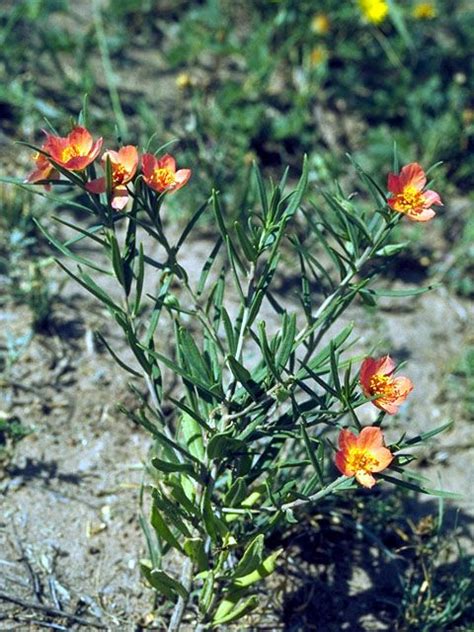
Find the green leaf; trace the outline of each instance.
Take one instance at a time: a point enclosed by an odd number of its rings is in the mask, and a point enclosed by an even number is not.
[[[143,245],[141,242],[139,246],[138,263],[138,267],[136,275],[136,282],[135,297],[133,309],[133,314],[137,315],[140,309],[143,287],[145,271],[144,266],[144,256]]]
[[[250,262],[255,262],[258,256],[258,252],[254,246],[248,238],[246,232],[242,227],[239,221],[234,221],[234,228],[236,232],[243,252],[246,258]]]
[[[181,235],[175,247],[175,251],[178,251],[197,222],[206,209],[210,202],[210,199],[203,204],[198,209],[193,215],[186,226]]]
[[[450,421],[434,429],[420,434],[414,437],[403,442],[402,446],[399,446],[399,450],[406,446],[412,445],[424,442],[436,435],[441,433],[449,429],[453,426],[454,421]]]
[[[186,538],[183,545],[183,548],[185,552],[191,559],[197,567],[198,572],[207,571],[209,566],[208,561],[208,557],[205,550],[203,538],[195,537],[193,538]]]
[[[348,338],[353,330],[354,324],[351,323],[344,327],[341,331],[324,349],[312,358],[310,360],[307,365],[311,370],[317,372],[325,365],[326,365],[331,356],[331,352],[341,348],[344,343]],[[297,379],[302,379],[305,375],[305,370],[303,367],[297,374]]]
[[[37,219],[33,218],[34,222],[49,242],[59,251],[65,256],[79,264],[81,264],[104,274],[111,276],[111,272],[101,267],[92,261],[76,254],[53,236],[45,229]]]
[[[394,297],[404,297],[418,295],[423,294],[439,287],[441,287],[441,284],[435,284],[422,288],[417,288],[394,290],[385,289],[369,290],[365,290],[377,296]]]
[[[123,262],[118,243],[115,235],[110,233],[109,237],[109,241],[111,252],[111,260],[113,268],[115,275],[121,286],[125,288],[125,278],[124,271]]]
[[[262,353],[264,361],[268,369],[276,381],[280,381],[280,373],[275,364],[274,359],[274,355],[271,350],[267,339],[266,332],[266,328],[265,321],[258,322],[259,343]]]
[[[248,545],[242,557],[235,568],[234,572],[232,576],[232,580],[252,573],[262,562],[264,542],[264,534],[258,534]]]
[[[227,492],[224,498],[224,504],[228,507],[238,507],[241,503],[247,496],[247,486],[244,477],[240,477],[236,479]]]
[[[186,463],[174,463],[166,461],[156,457],[151,460],[152,465],[157,469],[162,472],[166,474],[178,472],[187,474],[199,482],[203,481],[191,465]]]
[[[200,296],[204,290],[209,273],[221,247],[223,242],[223,238],[219,238],[216,243],[213,247],[211,252],[204,265],[201,272],[197,288],[197,296]]]
[[[190,372],[184,369],[170,359],[155,350],[146,349],[149,354],[157,359],[174,372],[182,377],[183,379],[188,381],[195,385],[198,390],[212,399],[216,399],[221,402],[224,400],[221,388],[217,384],[209,388],[207,384],[203,384],[199,379],[191,375]]]
[[[157,490],[154,495],[154,499],[157,509],[161,511],[165,516],[168,524],[174,527],[185,537],[192,537],[191,533],[185,521],[188,521],[189,517],[188,516],[181,506],[177,505]]]
[[[197,517],[200,521],[202,517],[199,507],[193,502],[195,496],[196,486],[194,482],[190,478],[183,475],[178,475],[174,476],[169,476],[166,482],[166,484],[171,491],[171,495],[175,500],[190,516],[191,521],[193,517]]]
[[[171,396],[169,396],[170,402],[174,404],[182,411],[195,420],[201,427],[201,428],[207,432],[212,432],[212,429],[206,422],[200,414],[188,406],[181,400],[177,400]]]
[[[183,435],[184,441],[189,451],[197,458],[201,461],[204,461],[205,453],[202,434],[202,428],[195,418],[188,414],[183,414],[181,418],[180,429]]]
[[[253,595],[241,603],[240,600],[236,603],[230,598],[224,598],[217,610],[212,623],[213,627],[215,627],[235,621],[243,617],[256,608],[259,604],[258,596]]]
[[[222,310],[222,319],[227,340],[229,350],[231,355],[235,356],[236,351],[237,347],[237,342],[235,337],[232,323],[229,315],[225,307],[223,305]]]
[[[206,313],[209,313],[211,305],[214,312],[212,322],[215,333],[218,332],[222,315],[223,302],[225,289],[225,271],[222,270],[218,280],[214,285],[208,298]]]
[[[260,202],[262,209],[264,218],[267,219],[269,215],[268,202],[265,185],[262,176],[260,169],[255,161],[253,163],[253,172],[256,178],[259,195]]]
[[[122,309],[117,305],[113,301],[107,293],[103,290],[86,274],[79,268],[80,276],[73,273],[63,264],[58,260],[56,260],[57,264],[72,278],[83,287],[97,298],[108,307],[116,314],[125,315]]]
[[[105,175],[106,191],[107,199],[111,200],[110,199],[112,194],[113,182],[112,163],[111,165],[110,155],[107,153],[105,156]]]
[[[302,174],[295,190],[291,195],[289,204],[284,212],[284,217],[287,219],[291,218],[299,208],[307,187],[308,179],[309,165],[307,155],[304,156]]]
[[[160,569],[151,569],[142,562],[141,565],[141,569],[145,577],[152,586],[152,587],[170,599],[174,599],[179,596],[186,600],[188,599],[188,592],[181,583]]]
[[[242,453],[246,452],[246,446],[245,442],[234,438],[225,433],[218,433],[211,438],[207,446],[208,459],[221,459],[238,452]]]
[[[162,549],[161,544],[158,540],[153,530],[149,520],[144,515],[141,511],[138,516],[139,523],[142,530],[144,534],[146,540],[148,553],[151,559],[152,565],[154,567],[158,567],[160,563]],[[144,489],[142,487],[141,491]]]
[[[151,513],[151,517],[150,521],[152,526],[155,530],[157,534],[162,540],[166,542],[172,547],[179,551],[183,551],[181,545],[169,527],[167,523],[163,518],[155,503],[153,503]]]
[[[389,9],[389,16],[399,34],[409,48],[414,49],[414,43],[408,30],[405,24],[404,15],[397,3],[392,0],[388,0]]]
[[[103,335],[99,332],[95,332],[95,334],[106,348],[107,350],[120,367],[131,374],[135,377],[141,378],[143,375],[133,369],[120,359],[113,349],[112,349]]]
[[[90,230],[82,228],[82,227],[69,222],[57,216],[53,215],[52,214],[51,218],[59,223],[80,233],[80,236],[77,235],[73,238],[67,240],[63,245],[64,247],[69,248],[69,246],[87,237],[94,241],[103,247],[107,247],[106,242],[95,234],[98,231],[103,229],[103,225],[101,224],[93,226]],[[39,228],[39,223],[34,217],[33,219]]]
[[[285,368],[293,349],[296,333],[296,314],[294,313],[289,315],[285,314],[283,318],[283,323],[281,337],[281,342],[276,357],[276,364],[280,371]]]
[[[359,295],[363,303],[369,306],[369,307],[373,307],[377,305],[373,292],[369,289],[365,288],[361,288],[359,291]]]
[[[211,491],[209,485],[204,492],[201,509],[204,523],[207,532],[213,542],[218,543],[225,537],[228,532],[228,528],[222,519],[216,515],[216,511],[211,502]]]
[[[312,441],[309,436],[305,425],[304,416],[301,421],[301,431],[307,453],[321,486],[324,486],[324,481],[322,464],[320,464],[318,460],[317,449],[313,446]],[[318,443],[321,447],[322,442]]]
[[[443,498],[460,499],[464,496],[462,494],[429,488],[410,482],[397,478],[391,476],[384,473],[378,473],[378,476],[386,481],[403,488],[425,494],[439,497]]]
[[[388,244],[376,251],[376,256],[392,256],[404,250],[409,244],[409,242],[403,242],[396,244]]]
[[[199,609],[201,613],[206,614],[210,608],[214,595],[214,583],[215,579],[214,572],[211,570],[206,573],[201,590],[199,593]]]
[[[249,573],[243,576],[241,576],[232,581],[232,588],[245,588],[267,577],[275,571],[277,558],[282,554],[283,550],[282,548],[275,551],[262,561],[256,569]]]
[[[358,174],[361,179],[366,185],[374,200],[374,201],[378,208],[382,208],[386,206],[387,203],[385,193],[381,188],[370,175],[366,173],[360,165],[354,160],[350,154],[346,154],[349,159],[355,168]]]
[[[228,365],[234,376],[242,385],[255,401],[257,400],[262,390],[257,383],[253,380],[251,375],[247,369],[230,354],[227,358]]]
[[[199,379],[205,386],[211,386],[211,378],[209,369],[191,334],[184,327],[178,327],[178,342],[180,347],[180,351],[183,356],[193,375]]]

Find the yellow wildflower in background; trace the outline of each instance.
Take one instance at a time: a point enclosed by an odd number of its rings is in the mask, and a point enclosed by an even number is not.
[[[436,8],[433,3],[429,2],[421,2],[414,6],[412,13],[413,17],[417,19],[432,19],[437,17],[437,12]]]
[[[328,33],[330,29],[330,22],[328,16],[325,14],[317,14],[312,17],[311,23],[311,30],[315,33],[319,35],[324,35]]]
[[[384,0],[359,0],[359,6],[365,18],[370,22],[374,24],[378,24],[384,21],[389,12],[389,8],[388,3]]]
[[[327,60],[328,54],[327,49],[323,46],[317,46],[313,48],[310,54],[310,62],[312,66],[318,66],[323,63]]]
[[[182,72],[177,75],[175,82],[176,80],[176,85],[178,88],[183,90],[190,87],[192,84],[192,80],[189,74],[185,72]]]

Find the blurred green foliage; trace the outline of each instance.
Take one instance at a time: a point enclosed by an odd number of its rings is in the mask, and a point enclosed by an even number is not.
[[[230,212],[245,200],[242,175],[255,159],[270,174],[288,164],[293,175],[304,152],[309,154],[310,182],[326,187],[335,177],[346,177],[348,150],[370,173],[380,173],[379,182],[383,187],[395,140],[402,164],[416,160],[426,167],[441,159],[445,163],[436,172],[436,187],[446,199],[456,189],[463,195],[474,185],[474,95],[469,81],[473,74],[474,9],[469,1],[441,0],[425,3],[433,8],[423,19],[414,11],[421,3],[414,0],[392,1],[387,17],[377,25],[368,22],[356,1],[346,3],[279,0],[273,2],[216,0],[160,2],[150,0],[92,1],[86,7],[67,0],[6,0],[0,8],[0,96],[1,130],[7,135],[38,142],[45,118],[65,134],[70,124],[64,115],[77,113],[87,92],[96,132],[124,142],[139,142],[143,147],[153,134],[150,150],[155,151],[164,143],[179,141],[172,149],[180,166],[193,168],[193,186],[183,192],[181,205],[174,204],[178,216],[196,194],[204,200],[213,186],[221,192],[221,202]],[[472,222],[468,221],[444,277],[462,296],[472,296]],[[419,259],[434,261],[422,239],[410,258],[417,268]]]
[[[202,165],[199,170],[207,193],[209,182],[222,186],[236,181],[235,172],[255,154],[263,165],[298,164],[302,153],[322,154],[332,176],[341,174],[340,156],[349,150],[370,170],[386,170],[393,147],[387,138],[396,139],[403,162],[417,159],[425,165],[444,159],[449,182],[466,191],[473,183],[474,98],[468,82],[473,73],[474,11],[467,1],[438,0],[433,19],[416,19],[413,14],[414,2],[391,2],[387,19],[377,26],[366,23],[356,2],[311,1],[237,2],[211,0],[173,3],[130,0],[92,4],[101,14],[114,76],[104,70],[103,52],[98,41],[103,34],[92,13],[65,0],[22,0],[0,8],[0,67],[7,79],[0,92],[0,107],[31,134],[41,125],[43,116],[60,121],[63,109],[75,113],[85,91],[89,93],[95,120],[98,113],[109,135],[114,129],[108,101],[111,81],[117,84],[124,114],[143,139],[156,132],[161,139],[184,138],[194,157],[197,148]],[[134,73],[140,65],[151,65],[146,85],[137,83]]]
[[[44,270],[53,263],[53,259],[43,251],[44,240],[34,221],[45,209],[45,203],[33,206],[31,193],[0,184],[0,278],[2,286],[0,293],[0,307],[12,300],[26,305],[30,308],[32,319],[32,327],[34,331],[47,329],[51,313],[51,303],[59,288],[58,284],[51,280]]]

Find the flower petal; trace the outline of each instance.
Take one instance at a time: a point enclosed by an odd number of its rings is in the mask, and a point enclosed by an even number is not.
[[[100,152],[102,148],[103,142],[103,138],[101,137],[94,143],[88,155],[89,160],[88,164],[90,164],[96,159]]]
[[[132,145],[128,145],[123,147],[117,152],[118,160],[124,167],[127,172],[129,179],[130,179],[134,176],[137,169],[138,163],[138,152],[136,147]]]
[[[176,172],[175,177],[175,185],[173,186],[173,190],[175,191],[179,189],[185,185],[189,180],[191,176],[191,170],[189,169],[181,169]]]
[[[434,205],[443,206],[443,204],[440,197],[438,193],[432,190],[426,190],[423,195],[426,206],[430,206],[434,204]]]
[[[378,360],[379,364],[376,372],[383,375],[387,376],[392,374],[395,369],[395,363],[389,355],[386,355]]]
[[[68,145],[72,145],[77,147],[81,154],[88,154],[91,150],[93,146],[93,139],[89,131],[85,128],[81,126],[77,126],[71,131],[67,137]]]
[[[165,154],[163,157],[158,160],[158,167],[160,168],[172,170],[173,174],[176,170],[176,162],[173,156],[169,155],[170,154]]]
[[[90,156],[76,156],[64,162],[58,162],[65,168],[72,171],[81,171],[85,169],[93,160],[90,159]]]
[[[400,178],[397,174],[389,173],[388,178],[388,182],[387,187],[388,191],[394,195],[401,193],[403,188],[400,182]]]
[[[397,403],[401,398],[402,402],[414,388],[412,381],[408,378],[403,376],[399,376],[401,377],[394,378],[393,382],[397,389],[399,396],[396,401]]]
[[[426,183],[426,176],[424,171],[420,165],[415,162],[407,165],[402,168],[400,174],[400,182],[403,188],[406,186],[412,186],[421,191]]]
[[[158,161],[154,155],[149,153],[142,154],[142,168],[143,174],[146,179],[150,178],[154,171],[157,166]]]
[[[119,210],[123,210],[127,204],[129,197],[128,191],[125,186],[117,186],[113,191],[111,205],[113,209]]]
[[[386,412],[387,414],[392,415],[396,414],[398,411],[398,406],[395,402],[382,398],[372,401],[376,407]]]
[[[356,472],[355,476],[357,481],[363,486],[367,488],[371,488],[375,485],[376,481],[372,474],[363,470],[360,470]]]
[[[358,448],[362,450],[372,450],[383,446],[383,436],[382,432],[379,427],[375,426],[370,426],[368,427],[364,427],[361,431],[358,438]]]
[[[405,214],[409,220],[419,222],[425,222],[430,220],[437,214],[431,209],[425,209],[420,212],[416,213],[410,211]]]
[[[346,429],[341,429],[338,439],[338,443],[340,450],[345,451],[349,449],[354,446],[356,446],[358,441],[356,436],[350,431]]]
[[[340,451],[335,454],[335,464],[338,470],[344,475],[349,477],[354,476],[354,472],[349,467],[344,452]]]
[[[97,194],[104,193],[106,190],[106,180],[104,176],[100,178],[96,179],[86,183],[85,187],[89,192]]]
[[[384,447],[380,447],[370,451],[370,455],[374,457],[377,460],[378,464],[371,467],[372,472],[380,472],[387,468],[394,459],[393,455],[388,448]]]

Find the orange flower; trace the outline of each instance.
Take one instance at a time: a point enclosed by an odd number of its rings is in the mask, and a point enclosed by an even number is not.
[[[36,167],[28,176],[25,181],[28,183],[36,183],[40,181],[59,178],[59,173],[51,164],[46,156],[38,151],[33,154],[33,160],[35,161]],[[47,183],[44,185],[46,190],[51,190],[51,184]],[[41,149],[45,150],[44,143]]]
[[[394,458],[389,449],[384,446],[383,434],[379,427],[364,427],[358,437],[345,428],[341,430],[338,441],[339,449],[335,457],[335,464],[342,474],[349,477],[355,476],[357,481],[363,486],[370,488],[377,482],[371,473],[382,471],[387,468]]]
[[[94,161],[100,152],[103,141],[100,137],[95,143],[88,130],[80,126],[76,126],[67,137],[62,137],[51,135],[46,133],[47,139],[44,145],[44,149],[50,156],[52,160],[66,169],[73,171],[81,171]]]
[[[442,206],[443,204],[437,192],[431,190],[423,191],[427,181],[425,173],[422,168],[418,163],[410,163],[402,168],[399,175],[390,173],[388,177],[388,190],[392,196],[388,200],[389,206],[395,211],[406,214],[410,220],[424,222],[433,218],[436,214],[431,207],[433,204]]]
[[[394,414],[398,411],[398,407],[402,404],[413,389],[413,383],[406,377],[392,377],[395,369],[395,364],[389,355],[377,359],[369,357],[364,360],[361,366],[360,373],[360,382],[364,395],[371,398],[377,397],[371,401],[376,407],[383,410],[389,414]]]
[[[159,192],[170,191],[176,191],[187,183],[191,175],[191,169],[181,169],[176,172],[176,164],[175,160],[172,156],[167,154],[160,159],[158,159],[152,154],[147,153],[142,156],[142,166],[144,181],[151,188]]]
[[[111,206],[117,210],[121,210],[126,206],[129,197],[126,185],[132,180],[137,170],[138,164],[138,152],[135,146],[129,145],[121,148],[118,152],[110,150],[105,152],[102,157],[101,161],[104,171],[107,167],[107,157],[110,161],[112,176],[112,195]],[[101,177],[86,184],[86,189],[93,193],[99,194],[106,191],[106,177]]]

